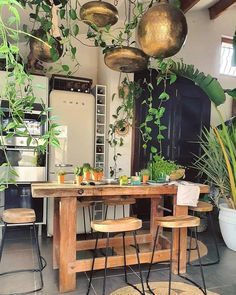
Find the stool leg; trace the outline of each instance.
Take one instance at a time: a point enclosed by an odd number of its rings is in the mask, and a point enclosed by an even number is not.
[[[88,288],[87,293],[87,295],[89,294],[91,286],[93,274],[95,261],[97,248],[99,234],[97,231],[96,238],[95,247],[93,253],[93,255],[92,266],[90,275]]]
[[[123,218],[125,218],[125,205],[123,203]]]
[[[34,236],[36,247],[37,256],[39,268],[39,270],[35,270],[40,272],[40,279],[41,283],[40,287],[36,290],[35,291],[35,292],[38,291],[42,290],[44,285],[42,273],[42,271],[46,265],[44,267],[42,263],[42,258],[41,254],[38,240],[38,236],[35,223],[33,223],[33,228]]]
[[[149,285],[149,280],[152,264],[153,266],[153,262],[155,251],[156,243],[157,243],[160,232],[160,227],[158,226],[157,228],[155,237],[153,247],[151,259],[149,266],[148,272],[146,280],[146,283],[148,288],[151,293],[151,294],[155,295],[151,289]]]
[[[1,262],[3,250],[4,245],[5,241],[5,236],[7,228],[7,223],[4,222],[3,232],[1,245],[0,252],[0,262]]]
[[[91,209],[90,207],[89,205],[88,209],[89,219],[90,224],[89,222],[90,225],[93,217],[91,217],[91,211],[89,210],[92,209],[93,211],[93,207],[91,205]],[[93,230],[91,227],[91,233],[93,239]]]
[[[171,289],[172,277],[172,268],[173,252],[173,229],[171,232],[171,237],[170,252],[170,260],[169,275],[168,293],[168,295],[172,294],[171,293]],[[178,272],[179,270],[179,256],[178,258]],[[180,252],[180,247],[178,250],[178,257]]]
[[[83,212],[83,219],[84,229],[85,237],[85,241],[87,238],[86,225],[85,212],[85,208],[84,207],[82,208]]]
[[[202,293],[207,294],[205,281],[204,277],[203,268],[201,262],[201,258],[199,249],[198,240],[197,231],[197,227],[195,227],[195,232],[196,244],[198,256],[198,259],[200,268],[201,276],[203,284],[204,292]],[[203,291],[201,287],[200,289]]]
[[[137,259],[139,271],[140,277],[142,288],[142,292],[138,291],[142,294],[145,294],[143,279],[141,270],[141,266],[140,261],[137,241],[136,236],[136,231],[134,231],[133,234],[135,245]]]
[[[114,221],[116,218],[116,204],[114,207]]]
[[[127,270],[126,259],[126,255],[125,240],[125,232],[122,233],[123,243],[123,248],[124,262],[124,270],[125,278],[125,282],[128,283],[127,276]]]
[[[104,205],[106,206],[105,210],[105,214],[104,219],[105,221],[107,219],[108,207],[108,205]]]
[[[212,212],[209,212],[209,217],[211,226],[212,234],[215,246],[217,258],[216,261],[206,264],[203,265],[209,265],[218,264],[220,262],[220,258],[218,246],[216,238],[215,228],[214,227],[212,215]]]
[[[105,295],[106,293],[106,283],[107,267],[108,252],[109,242],[109,231],[107,234],[106,248],[105,259],[104,277],[103,288],[103,293],[101,294]]]

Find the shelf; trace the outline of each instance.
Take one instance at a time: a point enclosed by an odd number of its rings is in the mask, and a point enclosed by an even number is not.
[[[107,144],[105,139],[106,131],[106,86],[102,85],[96,85],[92,90],[95,97],[96,110],[95,125],[95,152],[94,151],[95,157],[95,164],[96,166],[105,168],[105,160],[106,154],[105,156],[106,144]],[[102,143],[98,143],[97,141],[99,138],[102,139]],[[100,152],[96,152],[98,150],[100,150]],[[106,171],[103,172],[106,174]],[[103,93],[98,93],[101,92]]]

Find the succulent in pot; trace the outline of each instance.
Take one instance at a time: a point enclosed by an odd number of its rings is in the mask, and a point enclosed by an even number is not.
[[[74,171],[76,184],[80,184],[83,180],[83,167],[77,166]]]
[[[91,179],[91,169],[92,169],[89,163],[84,163],[83,166],[83,180],[88,181]]]
[[[65,180],[66,171],[65,173],[65,171],[60,169],[60,170],[57,171],[57,180],[59,184],[63,184]]]
[[[142,169],[140,172],[142,179],[143,184],[146,184],[148,181],[150,176],[150,172],[149,169]]]

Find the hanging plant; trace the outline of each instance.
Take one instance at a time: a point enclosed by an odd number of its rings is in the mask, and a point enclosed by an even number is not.
[[[127,134],[127,132],[124,132],[128,128],[133,125],[135,99],[141,94],[142,90],[139,84],[134,81],[130,81],[126,76],[121,83],[118,89],[118,94],[119,98],[118,98],[121,102],[112,116],[115,122],[109,124],[108,139],[109,146],[113,148],[113,159],[114,163],[113,167],[110,167],[110,175],[116,177],[116,173],[120,171],[117,167],[117,159],[122,155],[117,152],[117,147],[123,146],[124,142],[124,138]],[[116,94],[113,94],[112,101],[115,99]],[[122,130],[124,133],[122,135]]]
[[[5,0],[0,2],[0,55],[5,58],[6,80],[4,86],[1,90],[1,101],[4,100],[8,106],[9,117],[12,119],[5,124],[0,124],[0,148],[2,159],[4,159],[0,167],[0,191],[3,191],[7,187],[9,183],[15,183],[15,179],[17,175],[8,158],[4,138],[11,138],[15,136],[24,136],[27,140],[29,146],[32,142],[35,147],[35,153],[45,153],[47,149],[48,143],[58,148],[59,142],[57,138],[58,132],[57,125],[49,114],[50,109],[46,107],[42,100],[42,110],[38,117],[41,125],[48,124],[49,127],[45,134],[39,138],[32,135],[29,130],[24,120],[26,113],[31,113],[34,109],[34,104],[36,101],[32,84],[32,79],[30,75],[26,73],[24,66],[18,61],[19,49],[18,45],[19,39],[19,34],[24,33],[19,30],[20,20],[19,10],[23,8],[16,0]],[[7,22],[4,22],[2,18],[4,8],[9,10],[10,15]],[[4,118],[4,110],[2,106],[0,108],[0,116]],[[9,41],[9,35],[13,41]]]

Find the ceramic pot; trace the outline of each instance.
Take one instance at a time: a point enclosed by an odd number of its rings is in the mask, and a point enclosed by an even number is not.
[[[144,175],[143,174],[142,179],[143,184],[146,184],[147,183],[149,179],[149,175]]]
[[[236,210],[234,209],[230,209],[227,204],[224,203],[219,205],[220,212],[219,215],[219,223],[221,232],[225,243],[228,248],[232,250],[236,251]]]
[[[65,180],[65,175],[57,175],[57,179],[59,184],[63,184]]]
[[[83,180],[83,176],[76,175],[75,177],[76,183],[76,184],[80,185]]]
[[[88,181],[91,179],[91,175],[90,171],[87,171],[83,173],[83,180]]]
[[[93,172],[93,179],[94,181],[98,181],[99,177],[99,172]]]

